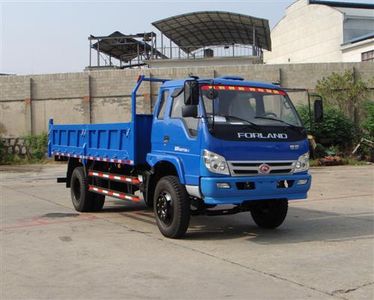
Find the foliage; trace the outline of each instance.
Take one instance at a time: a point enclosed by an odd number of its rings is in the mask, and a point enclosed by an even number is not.
[[[297,109],[307,129],[311,134],[315,136],[317,142],[325,146],[329,146],[336,145],[340,146],[340,149],[344,149],[348,146],[352,144],[354,137],[355,132],[353,124],[345,115],[336,108],[332,107],[325,107],[324,114],[324,118],[323,122],[319,124],[314,124],[310,129],[309,116],[309,109],[307,105],[300,105]]]
[[[316,89],[318,94],[319,94],[323,97],[326,104],[330,106],[334,106],[340,109],[348,117],[352,120],[358,128],[359,122],[360,104],[367,98],[369,90],[367,83],[360,79],[356,78],[353,70],[347,70],[342,74],[336,73],[334,72],[329,76],[317,81]]]
[[[341,155],[341,150],[339,146],[337,145],[332,145],[326,149],[326,155],[330,156],[334,156]]]
[[[323,157],[327,155],[327,151],[325,147],[319,143],[317,143],[316,148],[314,150],[314,157],[318,158]]]
[[[23,137],[26,145],[28,149],[28,153],[24,156],[25,155],[11,154],[7,153],[6,148],[0,135],[0,164],[12,164],[33,163],[42,162],[45,158],[46,150],[47,152],[48,136],[46,133],[43,133],[39,135],[28,135]]]
[[[29,154],[27,158],[32,159],[40,160],[44,158],[47,151],[48,140],[48,136],[45,132],[41,134],[37,135],[28,135],[24,137],[26,145],[29,150]]]
[[[371,140],[374,140],[374,102],[368,101],[366,101],[363,105],[363,106],[365,113],[364,119],[361,124],[361,128],[362,128],[364,132],[363,132],[365,137]]]
[[[6,150],[2,139],[0,135],[0,163],[4,163],[7,159],[7,154],[5,150]]]
[[[306,128],[308,132],[312,133],[311,122],[310,123],[309,113],[309,109],[308,105],[300,105],[296,107],[298,113],[303,123],[305,128]],[[313,124],[312,125],[313,127]]]

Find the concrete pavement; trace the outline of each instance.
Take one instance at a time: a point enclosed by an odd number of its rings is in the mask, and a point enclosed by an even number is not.
[[[99,213],[79,214],[73,210],[69,191],[61,184],[56,184],[56,177],[64,175],[65,165],[0,167],[1,251],[1,299],[216,299],[374,299],[374,166],[317,168],[312,170],[313,184],[309,200],[292,202],[286,222],[278,230],[268,231],[257,228],[248,213],[229,216],[211,217],[193,217],[186,238],[181,240],[172,240],[162,237],[155,224],[152,212],[143,210],[143,204],[134,204],[108,198],[103,211]]]

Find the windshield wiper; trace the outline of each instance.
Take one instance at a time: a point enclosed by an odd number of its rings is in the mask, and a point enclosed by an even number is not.
[[[244,122],[251,126],[255,128],[260,129],[260,126],[257,124],[245,119],[240,118],[240,117],[229,115],[217,115],[220,116],[227,118],[230,118],[238,120],[242,122]]]
[[[271,120],[280,122],[287,125],[292,128],[295,129],[299,130],[298,126],[295,125],[287,122],[280,119],[268,117],[256,116],[255,119],[260,119]]]

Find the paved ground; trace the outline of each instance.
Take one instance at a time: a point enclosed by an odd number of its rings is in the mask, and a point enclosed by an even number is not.
[[[309,201],[295,202],[291,204],[287,221],[282,227],[274,231],[261,230],[256,227],[247,213],[232,216],[210,217],[194,217],[186,238],[182,240],[169,240],[162,237],[155,225],[151,212],[142,210],[142,205],[125,205],[120,201],[109,199],[103,212],[92,214],[77,214],[72,208],[69,191],[65,189],[63,184],[55,184],[55,177],[64,175],[64,166],[57,165],[4,168],[0,174],[1,220],[1,299],[75,299],[80,298],[111,299],[193,299],[215,299],[219,298],[240,299],[374,299],[374,293],[374,183],[374,166],[321,168],[312,170],[314,182]]]

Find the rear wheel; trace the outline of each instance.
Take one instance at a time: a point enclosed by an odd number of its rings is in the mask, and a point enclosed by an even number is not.
[[[153,203],[156,220],[160,232],[165,236],[171,238],[178,238],[183,236],[187,230],[189,224],[190,214],[189,198],[184,186],[180,184],[178,177],[174,176],[166,176],[159,180],[156,186]]]
[[[91,210],[94,211],[98,211],[102,210],[103,207],[105,202],[105,195],[94,193],[92,193],[92,206]],[[94,185],[102,187],[103,185],[105,188],[105,180],[101,179],[102,178],[95,177],[94,180]]]
[[[255,204],[251,210],[251,214],[254,221],[259,227],[268,229],[272,229],[276,228],[282,224],[286,217],[288,209],[288,200],[272,200],[266,201],[262,200]]]
[[[72,202],[75,209],[80,212],[85,212],[96,211],[101,210],[104,204],[105,200],[105,196],[89,192],[88,189],[88,185],[87,178],[84,171],[83,167],[76,167],[73,171],[71,178],[70,185]]]
[[[103,207],[105,202],[105,195],[98,194],[94,194],[93,196],[92,203],[93,201],[91,211],[98,211],[102,210]]]

